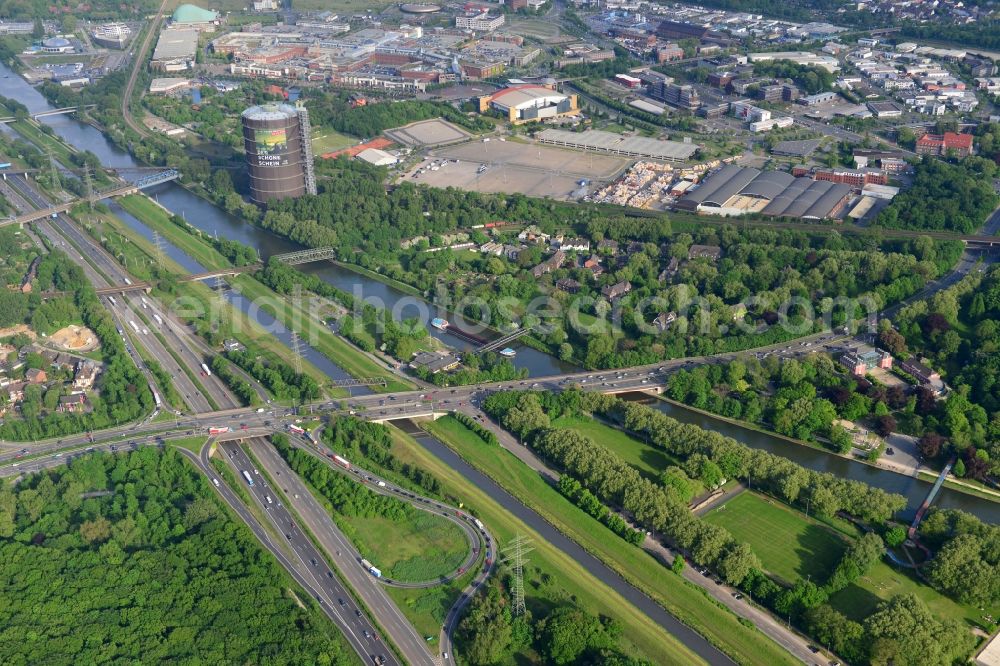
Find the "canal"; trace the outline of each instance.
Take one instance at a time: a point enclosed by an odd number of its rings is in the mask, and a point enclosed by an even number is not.
[[[929,493],[933,483],[882,469],[857,461],[851,460],[810,447],[794,443],[776,436],[728,422],[681,406],[640,394],[629,396],[681,422],[696,425],[732,438],[750,447],[762,449],[791,460],[804,467],[820,472],[827,472],[839,477],[860,481],[906,497],[908,505],[900,517],[910,520]],[[973,514],[990,523],[1000,523],[1000,504],[944,487],[940,492],[934,506],[962,510]]]
[[[931,483],[852,461],[727,422],[658,400],[653,406],[676,419],[722,433],[755,448],[761,448],[790,459],[808,468],[864,482],[908,497],[906,515],[912,516],[931,488]],[[176,184],[168,183],[148,190],[159,203],[203,231],[239,241],[257,249],[264,256],[303,249],[297,244],[242,221]],[[300,268],[334,286],[392,310],[398,319],[436,312],[434,307],[386,284],[331,263],[308,264]],[[48,116],[41,120],[69,144],[95,153],[106,166],[125,169],[141,166],[126,152],[113,145],[101,131],[70,116]],[[935,505],[967,511],[990,523],[1000,523],[1000,504],[944,487]],[[563,363],[548,355],[520,345],[515,360],[516,365],[527,368],[532,377],[559,374],[576,370],[574,366]],[[5,82],[3,94],[24,104],[32,112],[53,109],[40,93],[0,63],[0,75],[11,75]],[[345,376],[342,370],[319,353],[308,354],[309,360],[336,379]],[[430,327],[431,333],[454,348],[467,349],[472,345]],[[151,239],[151,231],[134,218],[119,210],[115,213],[139,233]],[[174,247],[164,249],[185,268],[195,270],[198,264]],[[230,294],[228,298],[246,312],[251,304]],[[260,320],[267,330],[283,329],[278,322]]]

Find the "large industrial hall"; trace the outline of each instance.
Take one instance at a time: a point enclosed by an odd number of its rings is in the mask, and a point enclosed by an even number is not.
[[[852,197],[852,189],[849,185],[804,177],[797,178],[783,171],[762,171],[754,168],[727,165],[708,178],[698,187],[678,201],[675,207],[679,209],[717,215],[734,216],[755,213],[776,217],[790,217],[817,220],[835,218],[841,214]]]

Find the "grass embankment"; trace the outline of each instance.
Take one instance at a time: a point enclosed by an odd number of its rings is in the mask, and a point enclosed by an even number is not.
[[[245,297],[253,301],[283,324],[287,328],[294,328],[302,339],[354,378],[362,378],[383,376],[389,379],[387,385],[371,387],[378,392],[393,392],[410,390],[414,388],[413,384],[404,381],[391,374],[388,370],[335,334],[322,322],[314,318],[302,308],[290,302],[248,275],[239,275],[232,282]]]
[[[152,229],[158,232],[168,241],[208,270],[232,267],[231,262],[213,247],[172,222],[170,213],[147,197],[142,195],[130,195],[117,199],[118,203],[128,212]]]
[[[66,166],[73,166],[70,158],[76,151],[56,136],[48,134],[42,130],[36,121],[27,120],[15,120],[10,126],[27,141],[32,143],[44,152],[50,152],[61,163]]]
[[[680,461],[662,450],[644,443],[615,428],[592,418],[573,416],[561,416],[551,423],[552,427],[568,429],[591,439],[613,452],[635,468],[644,476],[653,480],[657,479],[668,466],[680,466]],[[696,481],[692,481],[697,487],[696,495],[703,491],[701,484]]]
[[[657,599],[665,588],[691,609],[681,614],[681,604],[675,602],[666,607],[685,619],[699,618],[706,632],[741,655],[747,664],[791,664],[795,662],[763,636],[739,624],[735,618],[709,600],[698,590],[686,587],[679,579],[642,551],[627,544],[594,519],[570,503],[528,468],[506,451],[487,444],[452,418],[445,417],[428,425],[428,429],[459,452],[474,466],[491,476],[510,493]],[[614,617],[626,627],[622,640],[633,645],[638,655],[658,664],[701,663],[701,659],[663,630],[656,622],[589,573],[575,560],[550,544],[522,522],[494,502],[484,493],[401,431],[394,430],[394,454],[404,463],[411,463],[429,471],[441,481],[444,492],[462,502],[485,522],[502,546],[520,533],[533,539],[532,566],[525,582],[529,606],[548,608],[561,601],[574,603],[589,612]]]
[[[380,568],[388,578],[404,582],[425,582],[455,572],[469,551],[468,543],[462,531],[454,524],[440,516],[417,510],[417,514],[412,520],[402,521],[376,516],[350,516],[339,513],[338,518],[349,527],[352,540],[361,552]]]
[[[232,283],[246,298],[255,302],[290,330],[295,330],[301,339],[353,377],[362,378],[390,375],[389,371],[336,335],[303,308],[295,305],[246,273],[233,278]],[[172,222],[169,213],[147,198],[138,195],[121,198],[121,205],[132,215],[160,233],[171,243],[209,270],[231,267],[231,262],[207,242]],[[387,386],[372,387],[375,391],[390,392],[413,389],[413,385],[393,377]],[[321,384],[328,384],[329,380],[322,374]]]
[[[199,435],[197,436],[193,436],[166,440],[169,444],[187,449],[198,455],[208,439],[203,435]]]
[[[771,498],[751,492],[744,492],[706,514],[705,521],[725,527],[739,540],[748,542],[758,555],[765,570],[791,584],[806,578],[818,584],[825,583],[851,540],[829,526]],[[873,613],[879,603],[896,595],[912,593],[922,600],[937,618],[960,618],[972,624],[982,624],[984,612],[975,607],[955,602],[919,580],[911,570],[895,568],[886,561],[879,561],[862,577],[830,598],[830,604],[851,619],[862,622]]]

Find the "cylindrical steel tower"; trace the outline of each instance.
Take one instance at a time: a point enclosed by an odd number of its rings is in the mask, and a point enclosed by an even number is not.
[[[252,107],[242,113],[242,123],[247,163],[250,177],[251,199],[257,203],[265,203],[272,199],[300,196],[306,192],[315,193],[312,176],[312,163],[308,132],[308,120],[302,121],[306,111],[287,104],[271,103]]]

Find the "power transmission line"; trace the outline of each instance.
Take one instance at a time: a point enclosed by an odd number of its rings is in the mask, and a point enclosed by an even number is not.
[[[293,356],[294,367],[296,374],[301,375],[302,373],[302,365],[300,341],[298,334],[293,330],[290,331],[291,337],[291,349]]]
[[[526,612],[524,594],[524,567],[527,562],[526,555],[534,549],[529,547],[530,539],[519,534],[505,547],[504,561],[512,567],[512,579],[513,613],[515,617],[521,616]]]

